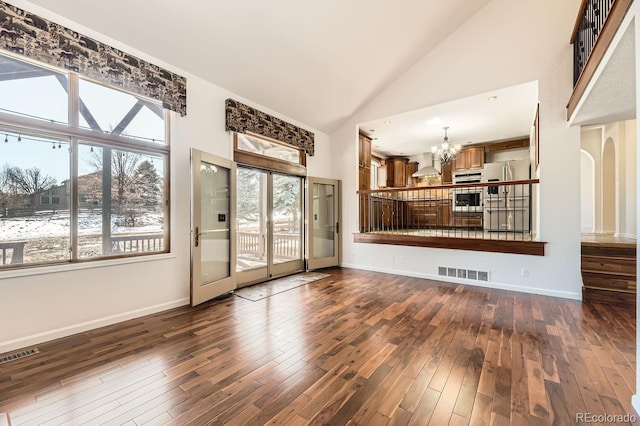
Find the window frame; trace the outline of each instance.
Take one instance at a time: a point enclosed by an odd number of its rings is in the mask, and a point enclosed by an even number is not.
[[[238,148],[238,132],[233,132],[234,160],[236,163],[260,169],[274,171],[287,174],[305,177],[307,175],[306,162],[306,153],[301,149],[267,137],[248,132],[245,134],[253,138],[260,139],[283,146],[290,149],[299,151],[299,164],[259,154],[249,152]]]
[[[0,126],[10,132],[37,137],[61,139],[70,144],[69,171],[70,180],[69,209],[70,220],[69,227],[70,249],[71,253],[68,259],[42,262],[0,265],[0,275],[3,271],[37,268],[55,265],[65,265],[152,256],[171,253],[171,215],[170,176],[171,152],[170,130],[173,113],[163,107],[165,140],[163,144],[130,137],[109,134],[79,127],[80,108],[79,83],[81,79],[158,104],[158,101],[112,87],[80,75],[72,71],[53,67],[7,53],[2,51],[3,55],[66,75],[68,88],[68,123],[60,123],[44,119],[14,114],[0,110]],[[101,146],[159,156],[163,162],[162,185],[164,197],[163,204],[163,249],[159,251],[116,253],[111,253],[94,257],[78,258],[79,248],[78,216],[79,212],[78,187],[78,161],[80,144],[87,145],[95,144]],[[51,202],[52,193],[47,196]]]

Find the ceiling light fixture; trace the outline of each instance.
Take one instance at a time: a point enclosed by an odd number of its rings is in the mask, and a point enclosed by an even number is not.
[[[493,95],[495,96],[490,96],[488,99],[488,101],[494,101],[498,99],[498,96],[497,96]]]
[[[390,120],[387,120],[383,122],[388,125],[389,124],[391,124],[391,121]]]
[[[447,131],[449,126],[443,127],[445,134],[444,139],[440,146],[432,146],[432,152],[436,158],[438,158],[441,164],[447,164],[454,160],[457,156],[459,152],[459,147],[453,145],[449,143],[448,138]]]

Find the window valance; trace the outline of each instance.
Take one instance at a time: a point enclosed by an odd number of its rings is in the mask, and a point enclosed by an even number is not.
[[[314,156],[314,133],[296,126],[292,124],[232,99],[227,99],[225,104],[226,108],[226,130],[242,133],[251,132],[294,146],[303,150],[309,155]]]
[[[186,115],[186,79],[178,75],[62,26],[6,3],[0,0],[0,48],[50,65],[73,71],[92,79],[144,96],[159,100],[163,103],[163,107]]]

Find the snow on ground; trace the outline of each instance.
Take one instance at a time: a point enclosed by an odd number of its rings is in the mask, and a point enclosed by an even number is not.
[[[24,217],[14,217],[0,218],[0,241],[27,240],[34,238],[59,237],[70,236],[70,218],[68,212],[40,213],[32,216]],[[145,225],[133,227],[117,226],[123,220],[113,214],[111,229],[112,235],[121,234],[161,233],[163,228],[161,215],[153,214],[147,214],[139,220]],[[99,212],[93,213],[79,213],[78,225],[79,235],[100,235],[102,231],[102,217]]]

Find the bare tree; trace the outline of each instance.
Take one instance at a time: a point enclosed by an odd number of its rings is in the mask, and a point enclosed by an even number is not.
[[[111,170],[113,182],[117,193],[114,201],[117,207],[117,214],[122,214],[127,195],[127,189],[135,179],[135,172],[139,162],[141,155],[134,152],[113,149],[111,156]],[[96,150],[89,159],[89,163],[97,171],[103,171],[102,156],[101,150]]]
[[[5,185],[12,189],[17,196],[26,196],[29,200],[29,205],[31,209],[35,209],[37,195],[47,190],[56,185],[56,179],[50,176],[44,175],[40,169],[36,167],[26,169],[22,169],[17,166],[8,166],[3,171],[3,179],[6,183]]]

